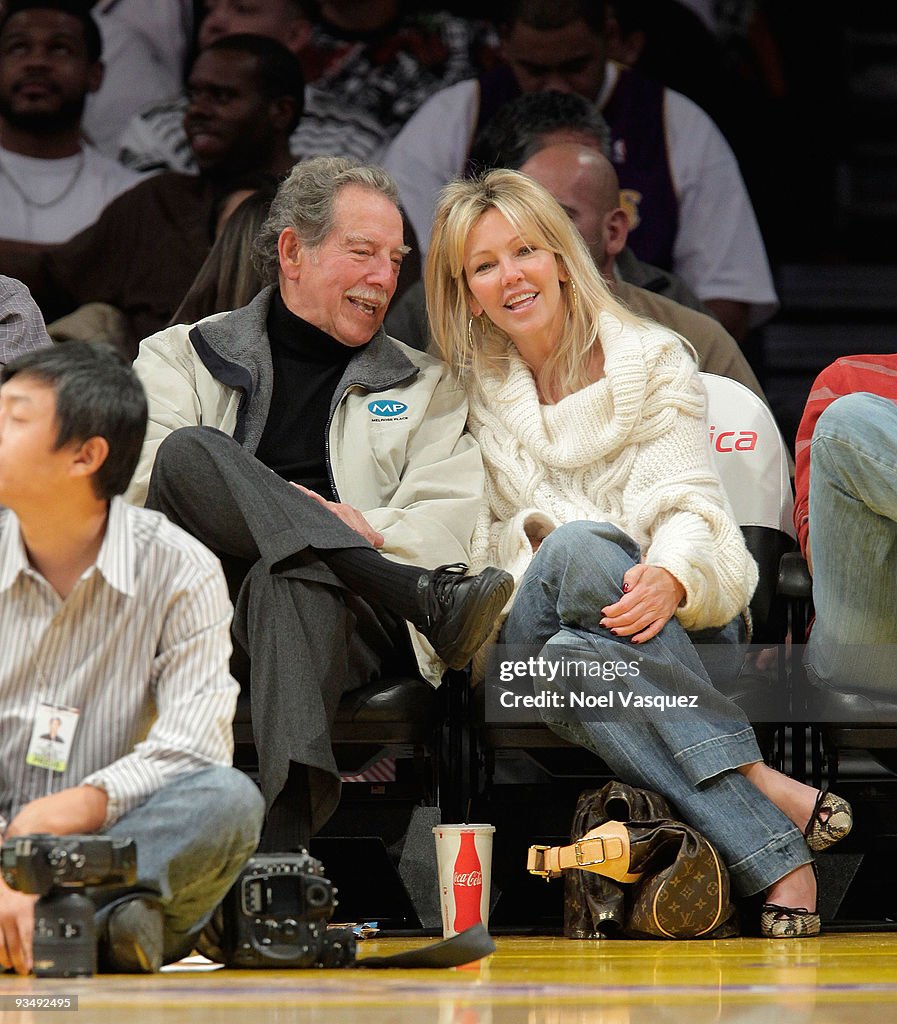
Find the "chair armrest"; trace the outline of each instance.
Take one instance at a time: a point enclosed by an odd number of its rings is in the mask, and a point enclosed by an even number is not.
[[[806,560],[800,552],[788,552],[781,557],[779,565],[778,593],[788,597],[810,600],[812,596],[812,580]]]

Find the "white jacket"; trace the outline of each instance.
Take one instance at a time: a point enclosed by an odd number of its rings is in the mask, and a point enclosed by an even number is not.
[[[479,448],[465,429],[467,406],[465,393],[443,362],[393,340],[381,330],[349,363],[331,404],[327,445],[328,468],[338,499],[359,509],[385,540],[380,552],[398,562],[432,568],[442,563],[469,562],[470,540],[483,494],[484,476]],[[134,367],[149,396],[149,424],[138,467],[125,498],[142,505],[158,445],[170,432],[184,426],[210,425],[234,437],[249,453],[255,453],[268,415],[273,383],[273,369],[265,324],[273,288],[267,288],[243,309],[210,317],[192,326],[174,325],[144,340]],[[421,674],[436,686],[444,669],[423,637],[411,630]]]

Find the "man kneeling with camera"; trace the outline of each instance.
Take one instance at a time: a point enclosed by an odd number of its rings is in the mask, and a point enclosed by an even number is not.
[[[17,884],[49,861],[47,877],[70,878],[57,861],[68,856],[94,905],[100,969],[146,973],[185,954],[257,845],[264,804],[253,782],[232,767],[232,720],[238,688],[229,673],[231,608],[220,563],[205,547],[157,513],[127,505],[122,499],[142,447],[147,404],[140,384],[125,361],[103,346],[72,342],[22,356],[0,372],[0,507],[0,590],[0,831],[7,848],[15,837],[99,833],[112,840],[107,846],[37,840],[35,850],[21,842],[19,866],[3,852],[4,874]],[[24,974],[32,970],[36,895],[16,891],[0,880],[0,966]],[[116,854],[113,871],[84,875],[78,864]],[[135,876],[134,865],[126,872],[127,839],[136,842],[135,884],[92,888],[96,880],[121,883]]]

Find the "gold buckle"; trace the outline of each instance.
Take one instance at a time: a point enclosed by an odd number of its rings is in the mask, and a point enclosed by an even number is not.
[[[596,837],[586,840],[578,840],[573,844],[575,857],[577,866],[582,868],[605,863],[607,859],[604,839],[601,837]],[[601,851],[601,855],[599,859],[585,860],[582,850],[583,843],[600,843]]]
[[[528,852],[531,860],[540,862],[543,867],[530,867],[528,864],[528,872],[533,875],[545,878],[546,882],[551,880],[551,873],[548,869],[544,867],[545,863],[544,853],[552,848],[547,845],[537,845],[535,844],[530,846]],[[541,855],[537,859],[536,855]]]

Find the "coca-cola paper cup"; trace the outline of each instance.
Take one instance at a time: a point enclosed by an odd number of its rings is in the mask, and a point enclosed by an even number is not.
[[[479,922],[488,927],[491,880],[492,838],[496,827],[486,824],[450,824],[433,827],[436,847],[440,896],[444,937],[448,938]]]

